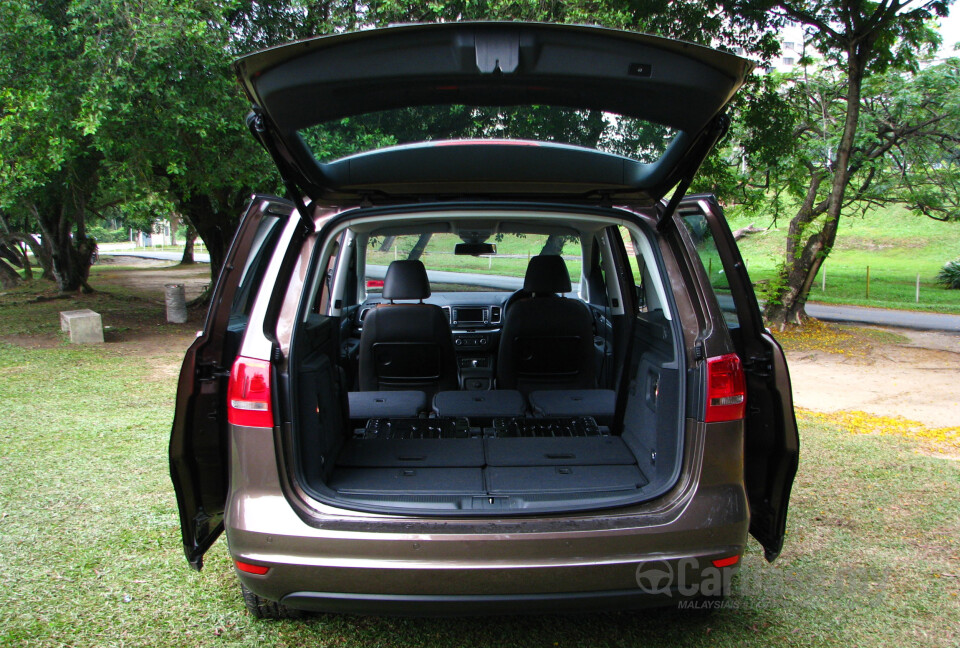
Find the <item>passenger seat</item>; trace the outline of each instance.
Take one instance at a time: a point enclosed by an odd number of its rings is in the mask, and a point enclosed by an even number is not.
[[[437,305],[425,304],[421,301],[430,296],[429,282],[425,268],[420,260],[400,260],[391,263],[386,274],[382,295],[390,304],[382,304],[367,313],[363,321],[359,354],[359,384],[361,391],[421,390],[430,397],[439,390],[458,390],[459,380],[451,329],[446,313]],[[396,304],[394,300],[416,300],[420,303]]]

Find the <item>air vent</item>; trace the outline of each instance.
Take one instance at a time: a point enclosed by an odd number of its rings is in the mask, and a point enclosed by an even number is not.
[[[446,313],[447,321],[451,323],[452,325],[452,320],[451,307],[449,306],[443,306],[442,308]]]
[[[491,316],[490,321],[492,324],[496,324],[500,323],[501,319],[501,308],[495,306],[491,308]]]

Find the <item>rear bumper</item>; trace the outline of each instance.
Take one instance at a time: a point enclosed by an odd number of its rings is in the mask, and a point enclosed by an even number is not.
[[[283,598],[282,602],[291,608],[316,612],[410,616],[460,616],[506,614],[537,614],[608,611],[675,605],[680,601],[694,598],[679,593],[676,588],[665,594],[650,594],[637,588],[633,589],[539,594],[495,595],[378,595],[329,592],[295,592]]]
[[[331,531],[326,538],[272,536],[227,528],[231,554],[239,560],[269,567],[264,576],[237,571],[242,582],[254,593],[271,600],[280,600],[291,607],[316,611],[424,615],[508,613],[525,613],[542,611],[627,608],[671,604],[680,599],[723,593],[738,565],[716,568],[712,561],[742,555],[746,536],[746,518],[731,518],[718,525],[716,519],[698,529],[609,529],[604,531],[551,533],[427,536],[399,534],[339,534]]]
[[[260,596],[295,608],[318,611],[413,615],[478,614],[626,608],[674,604],[679,600],[721,594],[738,566],[715,567],[712,561],[742,554],[746,541],[749,517],[742,479],[742,464],[735,460],[701,462],[700,453],[688,460],[686,474],[698,477],[680,484],[672,495],[641,508],[565,516],[488,519],[438,519],[383,517],[330,509],[310,524],[301,519],[280,487],[278,472],[263,469],[263,455],[272,452],[272,437],[266,430],[234,435],[234,461],[242,465],[248,452],[258,457],[261,471],[236,470],[226,517],[226,533],[234,559],[270,568],[263,576],[237,571],[245,586]],[[738,429],[715,427],[703,449],[716,455],[742,453]]]

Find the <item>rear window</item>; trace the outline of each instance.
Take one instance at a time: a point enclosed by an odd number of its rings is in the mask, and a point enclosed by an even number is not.
[[[447,233],[426,233],[416,235],[370,236],[366,250],[366,267],[367,293],[381,292],[387,266],[394,260],[419,259],[430,274],[431,289],[436,292],[499,291],[512,292],[520,288],[530,257],[542,254],[557,254],[564,258],[574,287],[582,274],[581,242],[576,236],[558,234],[496,233],[485,242],[496,245],[496,254],[479,256],[455,255],[455,246],[463,241],[458,235]]]
[[[319,162],[326,162],[353,154],[397,145],[435,141],[474,140],[532,140],[585,147],[622,156],[645,163],[652,163],[660,158],[677,133],[674,129],[655,123],[607,112],[543,105],[505,106],[470,106],[457,104],[412,107],[374,112],[318,124],[298,131]]]
[[[696,245],[697,251],[722,310],[724,319],[729,328],[739,328],[739,320],[729,281],[708,222],[704,215],[698,213],[683,216],[682,220]]]

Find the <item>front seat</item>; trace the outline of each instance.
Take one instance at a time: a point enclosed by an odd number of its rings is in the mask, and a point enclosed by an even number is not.
[[[531,258],[525,276],[523,290],[530,295],[514,302],[506,313],[501,333],[497,372],[499,389],[516,389],[527,395],[530,391],[549,389],[596,389],[596,374],[593,341],[593,319],[588,308],[582,301],[561,296],[571,290],[569,274],[562,257],[555,255],[541,255]]]
[[[387,269],[382,295],[390,304],[382,304],[367,313],[363,320],[359,356],[359,382],[361,391],[420,390],[431,394],[441,390],[456,390],[460,386],[450,325],[446,313],[438,306],[422,303],[423,299],[430,296],[429,282],[425,268],[419,260],[393,261]],[[416,300],[420,303],[395,304],[394,300]]]

